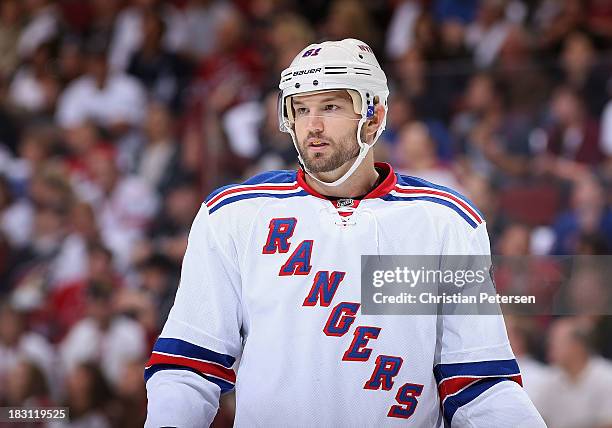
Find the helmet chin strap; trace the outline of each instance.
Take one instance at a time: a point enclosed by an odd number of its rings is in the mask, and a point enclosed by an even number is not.
[[[293,129],[289,128],[293,142],[298,154],[298,159],[300,164],[306,173],[317,182],[323,185],[331,187],[337,187],[343,183],[354,173],[364,160],[371,146],[361,140],[361,130],[363,125],[367,119],[362,117],[359,122],[357,130],[357,141],[360,147],[359,153],[358,155],[349,169],[343,176],[332,182],[327,182],[319,179],[312,172],[308,170],[302,158],[299,150],[295,133]]]

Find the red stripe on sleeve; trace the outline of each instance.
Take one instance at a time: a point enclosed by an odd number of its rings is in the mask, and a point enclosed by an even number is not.
[[[488,377],[481,377],[468,376],[464,377],[456,377],[444,380],[439,384],[438,389],[441,402],[443,402],[445,398],[458,392],[472,384]],[[522,386],[522,380],[521,375],[505,376],[501,374],[500,378],[506,377],[511,380],[516,382]],[[495,378],[495,376],[491,376],[491,378]]]
[[[158,364],[172,364],[179,365],[191,368],[203,373],[217,377],[232,383],[235,383],[236,377],[234,370],[223,367],[213,364],[201,361],[198,361],[183,357],[158,354],[154,352],[146,364],[147,367]]]

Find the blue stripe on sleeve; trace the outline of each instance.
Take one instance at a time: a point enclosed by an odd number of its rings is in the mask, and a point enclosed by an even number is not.
[[[159,337],[154,346],[153,351],[176,355],[214,362],[219,364],[227,368],[231,368],[235,361],[234,357],[207,349],[183,340],[172,338],[163,338]]]
[[[515,359],[497,360],[463,363],[439,364],[434,367],[434,373],[437,383],[447,378],[457,376],[500,376],[500,377],[519,374],[520,370],[518,365]]]
[[[485,378],[471,385],[456,395],[448,397],[444,403],[443,409],[444,417],[450,426],[453,417],[457,410],[462,406],[472,401],[487,390],[499,383],[503,381],[507,381],[510,379],[504,378]]]

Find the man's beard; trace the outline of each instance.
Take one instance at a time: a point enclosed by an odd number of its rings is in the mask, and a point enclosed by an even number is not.
[[[336,142],[322,137],[323,141],[328,142],[328,150],[332,153],[311,152],[309,156],[300,148],[300,154],[306,169],[312,173],[324,173],[333,171],[339,168],[347,162],[354,159],[359,155],[360,149],[356,142],[354,137],[350,134],[345,136]],[[309,135],[302,143],[301,147],[307,148],[306,140],[315,136]]]

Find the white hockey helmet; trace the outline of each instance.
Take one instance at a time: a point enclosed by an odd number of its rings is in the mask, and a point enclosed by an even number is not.
[[[317,181],[328,186],[337,186],[344,182],[359,166],[367,154],[371,146],[361,140],[361,129],[366,120],[374,116],[374,99],[384,107],[385,113],[383,120],[374,138],[373,145],[384,130],[386,121],[388,90],[386,77],[370,47],[365,43],[356,39],[346,39],[339,41],[329,41],[309,45],[296,56],[289,67],[282,72],[279,86],[280,90],[278,108],[280,130],[289,133],[298,152],[298,159],[303,169]],[[334,182],[325,182],[318,179],[307,169],[299,152],[294,127],[294,118],[291,97],[299,94],[325,92],[331,90],[348,90],[356,113],[361,116],[357,129],[357,141],[360,147],[359,154],[351,167],[344,175]]]

